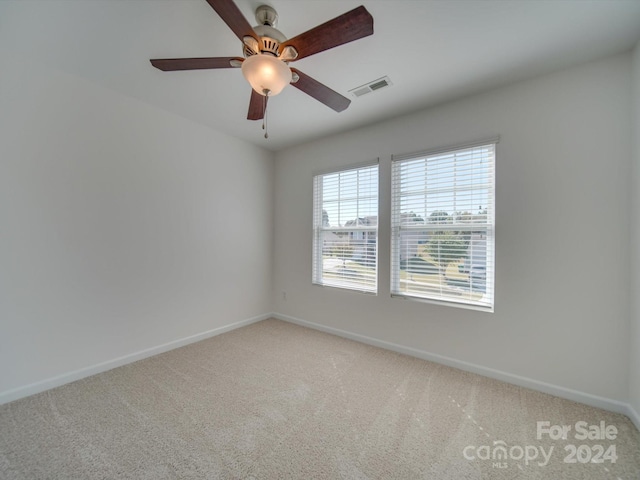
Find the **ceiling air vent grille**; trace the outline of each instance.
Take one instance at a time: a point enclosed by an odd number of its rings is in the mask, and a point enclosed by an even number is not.
[[[388,76],[380,78],[361,86],[355,88],[348,91],[352,94],[352,95],[356,97],[360,97],[364,95],[384,88],[392,85],[392,83]]]

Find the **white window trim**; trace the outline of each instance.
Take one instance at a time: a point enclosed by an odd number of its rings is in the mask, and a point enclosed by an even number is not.
[[[372,161],[314,173],[313,178],[313,240],[312,285],[317,286],[335,288],[353,292],[377,295],[379,283],[379,205],[380,197],[379,193],[380,185],[379,159]],[[345,227],[322,227],[322,221],[323,212],[322,203],[316,201],[322,198],[322,192],[317,190],[322,188],[320,179],[324,176],[333,174],[342,173],[363,169],[371,167],[377,167],[378,184],[377,188],[378,194],[377,198],[378,206],[377,210],[378,224],[374,227],[361,226]],[[366,289],[356,283],[348,287],[348,281],[342,280],[334,282],[323,279],[323,273],[322,266],[323,262],[322,241],[322,234],[327,231],[334,232],[338,231],[349,232],[375,232],[375,247],[376,251],[375,268],[375,285],[373,289]]]
[[[497,159],[497,145],[501,137],[496,136],[491,138],[445,147],[441,147],[412,153],[397,155],[392,155],[391,188],[391,211],[390,282],[391,297],[408,300],[493,313],[495,309],[495,174]],[[396,202],[400,194],[400,186],[394,183],[394,175],[393,170],[395,165],[404,161],[433,156],[440,154],[481,147],[487,145],[493,145],[494,151],[490,201],[492,208],[489,209],[487,223],[467,225],[461,224],[430,226],[424,224],[412,226],[408,225],[396,225],[397,220],[394,216]],[[477,229],[480,225],[486,232],[486,247],[487,257],[491,263],[491,273],[486,278],[487,285],[491,283],[492,292],[490,305],[483,305],[467,301],[458,301],[407,294],[399,292],[400,278],[399,260],[394,257],[399,254],[398,247],[400,232],[413,230],[417,231],[434,230],[453,230],[457,231]]]

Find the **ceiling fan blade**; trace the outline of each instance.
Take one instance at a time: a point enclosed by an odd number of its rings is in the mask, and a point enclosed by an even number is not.
[[[258,41],[259,37],[255,32],[244,16],[232,0],[206,0],[238,38],[242,41],[245,36],[252,36]]]
[[[292,68],[292,72],[296,73],[299,77],[298,82],[290,84],[336,111],[340,112],[346,109],[352,101],[343,96],[309,76],[296,69]]]
[[[247,117],[248,120],[258,120],[263,119],[264,113],[264,97],[256,92],[255,90],[251,89],[251,95],[248,114]]]
[[[297,60],[373,34],[373,18],[363,5],[310,30],[284,42],[281,47],[282,49],[287,46],[293,46],[298,52]]]
[[[187,58],[165,59],[151,59],[150,61],[153,66],[163,71],[195,70],[202,69],[235,68],[230,62],[235,61],[243,62],[243,59],[239,57],[211,57],[209,58]]]

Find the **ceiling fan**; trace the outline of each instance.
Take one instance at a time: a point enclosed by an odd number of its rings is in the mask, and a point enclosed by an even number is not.
[[[271,6],[263,5],[256,9],[255,17],[259,25],[254,27],[250,25],[232,0],[206,0],[209,4],[242,42],[244,57],[177,58],[171,59],[150,59],[151,65],[163,71],[171,71],[205,69],[234,68],[240,67],[252,89],[247,118],[251,120],[263,119],[263,129],[268,97],[278,94],[288,83],[338,112],[345,110],[350,105],[350,100],[297,69],[288,67],[289,63],[373,34],[373,18],[363,5],[288,40],[276,27],[278,14]]]

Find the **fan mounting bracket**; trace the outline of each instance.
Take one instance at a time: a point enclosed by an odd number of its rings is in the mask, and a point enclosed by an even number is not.
[[[276,27],[278,20],[278,15],[275,9],[267,5],[261,5],[256,9],[255,16],[256,20],[259,25],[267,25],[272,27]]]

